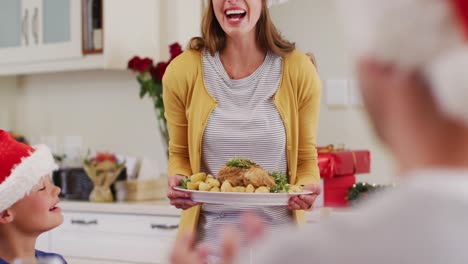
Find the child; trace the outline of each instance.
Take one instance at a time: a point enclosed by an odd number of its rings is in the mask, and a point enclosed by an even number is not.
[[[44,144],[32,147],[16,141],[7,131],[0,130],[0,264],[13,263],[15,259],[22,259],[49,258],[54,259],[54,263],[66,263],[62,256],[35,250],[36,239],[39,235],[60,225],[64,221],[60,208],[56,206],[60,201],[59,197],[60,189],[51,182],[51,172],[57,168],[50,150]]]

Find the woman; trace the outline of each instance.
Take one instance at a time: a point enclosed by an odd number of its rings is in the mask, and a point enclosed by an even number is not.
[[[219,227],[225,223],[236,223],[244,210],[253,210],[271,226],[304,221],[303,210],[311,207],[320,190],[315,145],[320,99],[320,82],[315,68],[308,56],[295,50],[295,45],[283,39],[271,21],[266,0],[211,0],[208,5],[202,26],[202,37],[191,40],[189,49],[171,62],[163,78],[165,107],[170,137],[169,178],[168,197],[173,205],[184,210],[182,214],[179,231],[196,232],[199,243],[206,243],[214,248],[218,243],[217,239]],[[199,205],[191,200],[188,194],[173,189],[183,177],[202,171],[215,175],[220,168],[227,160],[236,156],[252,159],[268,171],[285,171],[291,184],[304,185],[304,189],[311,190],[314,194],[291,198],[288,206],[245,208],[229,208],[210,205]]]

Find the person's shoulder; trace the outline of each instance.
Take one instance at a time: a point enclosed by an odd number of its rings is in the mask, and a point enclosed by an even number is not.
[[[318,80],[318,74],[317,69],[315,65],[315,60],[312,56],[297,50],[293,50],[293,51],[283,57],[284,63],[284,69],[285,73],[293,79],[298,80],[308,79],[310,78],[313,80]]]
[[[311,58],[311,56],[296,49],[295,49],[285,56],[284,57],[285,64],[292,68],[298,68],[306,66],[310,67],[314,65],[313,58]]]
[[[38,250],[36,250],[36,257],[48,257],[53,258],[53,262],[51,263],[63,264],[67,264],[66,260],[60,255],[55,253],[51,253],[45,252]],[[2,263],[0,260],[0,264]]]
[[[200,71],[201,61],[201,51],[189,49],[190,50],[186,50],[170,62],[163,77],[163,83],[169,84],[170,87],[179,86],[177,84],[196,77]]]
[[[202,52],[200,51],[195,50],[191,49],[188,49],[183,52],[178,56],[171,61],[169,65],[169,67],[177,70],[184,69],[196,68],[201,64]]]

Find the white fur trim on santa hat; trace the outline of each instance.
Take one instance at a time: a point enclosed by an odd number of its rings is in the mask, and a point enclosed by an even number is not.
[[[340,9],[344,22],[349,46],[354,56],[359,57],[371,57],[406,68],[415,68],[427,63],[445,50],[461,45],[464,41],[449,1],[441,0],[358,0],[340,0]]]
[[[10,207],[15,203],[30,193],[34,186],[38,184],[43,177],[48,175],[58,168],[48,147],[44,145],[33,146],[35,150],[30,156],[23,159],[12,171],[5,181],[0,184],[0,212]]]
[[[468,125],[468,76],[467,72],[468,68],[468,44],[467,46],[452,50],[441,56],[426,66],[425,73],[427,79],[430,80],[431,85],[434,96],[441,110],[446,114],[459,120],[464,120]]]
[[[462,29],[450,1],[439,0],[340,0],[339,5],[352,55],[356,58],[370,58],[380,60],[381,62],[393,64],[403,70],[421,70],[429,81],[434,97],[442,112],[458,119],[463,119],[468,123],[468,84],[468,44],[464,37]]]

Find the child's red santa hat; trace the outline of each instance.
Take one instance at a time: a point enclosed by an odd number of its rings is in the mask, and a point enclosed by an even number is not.
[[[48,147],[44,145],[40,145],[32,147],[16,141],[10,134],[0,129],[0,212],[10,207],[15,203],[30,193],[34,186],[38,184],[43,177],[49,175],[52,171],[57,169],[54,159]]]
[[[462,119],[468,122],[468,58],[468,0],[341,0],[340,4],[349,46],[354,57],[369,57],[398,66],[403,70],[417,70],[423,73],[431,85],[435,99],[442,111],[455,118]]]

